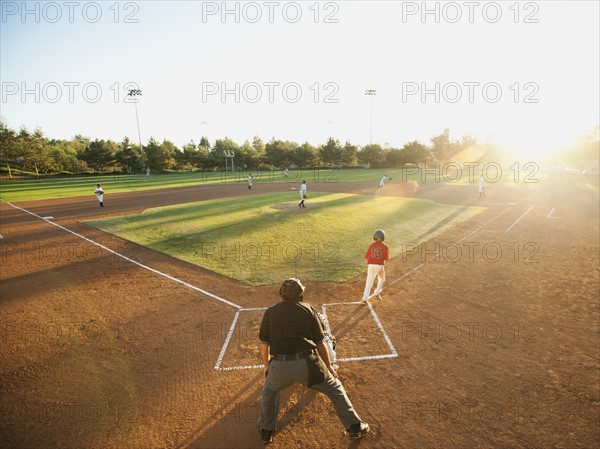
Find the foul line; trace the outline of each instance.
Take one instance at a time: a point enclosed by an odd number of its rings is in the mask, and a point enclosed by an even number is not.
[[[388,285],[393,285],[407,277],[437,257],[443,250],[439,250],[435,254],[394,281]],[[456,242],[454,243],[456,244],[460,243],[470,236],[477,232],[498,218],[513,207],[511,206],[505,209],[497,215],[492,218]]]
[[[67,228],[54,222],[44,218],[32,212],[8,202],[6,203],[11,206],[29,214],[43,221],[59,228],[88,242],[105,250],[119,257],[140,267],[178,283],[183,285],[193,290],[231,306],[239,310],[242,307],[234,303],[184,281],[167,274],[136,261],[105,246]]]
[[[524,213],[510,226],[503,232],[507,233],[509,231],[525,217],[535,206],[533,205]]]

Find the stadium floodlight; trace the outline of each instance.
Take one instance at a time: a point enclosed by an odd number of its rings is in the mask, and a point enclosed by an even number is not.
[[[370,106],[370,139],[369,141],[371,146],[372,142],[372,104],[373,102],[371,97]],[[376,90],[374,89],[369,89],[365,90],[365,96],[370,96],[372,97],[376,95]]]
[[[128,93],[128,96],[132,97],[133,101],[135,107],[137,127],[138,131],[138,136],[140,147],[140,160],[143,164],[143,149],[140,129],[138,112],[137,105],[138,101],[137,98],[133,98],[133,97],[140,96],[142,95],[142,91],[139,89],[130,89]]]

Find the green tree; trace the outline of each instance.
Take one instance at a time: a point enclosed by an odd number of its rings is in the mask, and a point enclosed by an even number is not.
[[[307,141],[294,150],[291,155],[291,163],[295,164],[298,168],[314,168],[319,166],[319,158],[317,149]]]
[[[32,134],[25,128],[21,128],[18,137],[19,142],[18,149],[18,160],[20,160],[24,169],[35,171],[37,174],[50,172],[56,168],[47,147],[47,140],[44,136],[42,131],[38,128]]]
[[[192,170],[201,166],[203,162],[200,152],[192,140],[190,143],[183,145],[181,151],[178,151],[175,156],[177,163],[178,168],[186,170]]]
[[[354,145],[347,141],[344,146],[341,150],[341,155],[340,159],[341,163],[345,166],[353,166],[357,164],[358,147]]]
[[[435,157],[442,165],[446,162],[455,154],[456,150],[455,143],[451,141],[450,136],[450,132],[448,128],[445,128],[443,132],[440,134],[431,138],[432,146],[432,151]]]
[[[117,164],[124,168],[128,173],[132,173],[134,170],[139,171],[142,169],[142,162],[139,147],[132,143],[126,135],[118,145],[119,148],[115,156]]]
[[[118,146],[115,142],[108,140],[101,140],[97,139],[92,141],[84,151],[83,158],[89,167],[95,170],[102,172],[110,168],[112,168],[116,161],[116,154],[118,150]]]
[[[318,152],[320,159],[323,164],[327,166],[336,165],[341,163],[342,159],[342,148],[340,142],[334,138],[330,137],[325,145],[320,145]]]
[[[76,171],[78,165],[77,152],[70,146],[68,141],[64,140],[49,140],[46,146],[48,153],[53,161],[54,169],[52,170],[59,172],[71,172]]]
[[[402,148],[400,152],[402,159],[402,165],[409,163],[420,165],[426,165],[432,163],[434,160],[434,156],[430,148],[423,144],[417,141],[413,141],[405,144]]]
[[[371,167],[376,167],[381,166],[385,164],[385,152],[383,148],[378,144],[370,144],[364,146],[359,152],[357,157],[360,164],[367,165]]]
[[[203,136],[202,138],[201,136],[200,142],[198,145],[198,149],[204,149],[206,152],[207,153],[211,150],[211,146],[209,141],[207,137]]]
[[[13,177],[10,168],[11,164],[13,167],[20,155],[20,143],[15,131],[9,128],[5,122],[0,121],[0,162],[8,168],[9,172],[9,176]]]
[[[391,167],[398,168],[402,166],[405,162],[402,153],[401,149],[394,148],[390,148],[386,155],[386,166]]]
[[[238,165],[237,155],[239,151],[239,145],[231,139],[227,137],[223,139],[216,140],[210,152],[209,156],[208,161],[212,166],[217,167],[225,167],[225,151],[234,151],[236,155],[234,158],[234,165]]]
[[[265,161],[271,166],[280,168],[289,166],[292,160],[292,154],[298,146],[296,142],[277,140],[274,138],[265,145]]]
[[[150,138],[148,145],[144,146],[144,152],[146,156],[146,160],[149,167],[153,170],[167,170],[174,167],[175,163],[175,154],[176,148],[174,144],[165,139],[161,145],[154,138]]]
[[[258,136],[254,136],[251,146],[252,148],[247,150],[248,158],[248,166],[258,168],[262,166],[264,161],[265,155],[265,145],[263,141]]]

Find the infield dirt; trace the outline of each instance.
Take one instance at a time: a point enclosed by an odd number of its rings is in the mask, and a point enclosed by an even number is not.
[[[372,304],[399,357],[340,363],[339,375],[360,416],[371,425],[372,432],[359,441],[349,441],[326,398],[296,385],[283,393],[278,432],[270,448],[424,447],[596,447],[600,444],[599,323],[599,215],[597,193],[556,188],[530,189],[516,187],[489,189],[486,200],[478,200],[472,187],[428,185],[415,186],[389,183],[382,192],[369,183],[322,183],[312,190],[425,198],[443,203],[484,206],[486,211],[407,254],[394,257],[388,265],[384,300]],[[0,314],[2,349],[0,353],[1,446],[9,448],[263,448],[255,425],[262,387],[261,370],[214,370],[235,313],[235,308],[118,257],[50,223],[4,203],[0,205],[2,260]],[[131,214],[149,207],[282,190],[282,184],[256,184],[251,192],[244,186],[203,186],[107,195],[102,211],[93,197],[19,203],[17,205],[120,253],[140,263],[245,307],[266,307],[277,301],[278,286],[249,287],[81,224],[80,220],[113,214]],[[327,309],[342,357],[377,355],[387,347],[366,306],[344,305]],[[256,331],[261,313],[241,312],[223,366],[259,362]],[[343,284],[307,282],[305,299],[319,308],[324,304],[360,300],[365,275]]]

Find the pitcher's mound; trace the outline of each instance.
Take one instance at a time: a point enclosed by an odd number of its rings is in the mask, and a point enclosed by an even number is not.
[[[280,210],[293,211],[291,212],[296,211],[298,212],[307,209],[313,209],[321,206],[318,204],[307,204],[305,208],[298,207],[298,203],[280,203],[278,204],[274,204],[270,206],[271,208]]]

